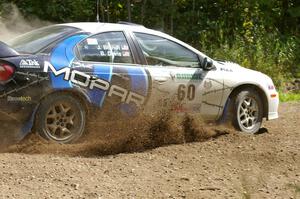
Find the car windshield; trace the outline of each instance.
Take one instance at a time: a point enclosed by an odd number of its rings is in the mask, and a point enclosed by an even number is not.
[[[67,35],[75,32],[79,30],[79,29],[71,27],[63,26],[47,26],[49,27],[42,28],[29,32],[18,37],[8,42],[9,45],[17,51],[19,52],[33,54],[38,52],[49,45],[50,44],[55,41],[62,38]]]

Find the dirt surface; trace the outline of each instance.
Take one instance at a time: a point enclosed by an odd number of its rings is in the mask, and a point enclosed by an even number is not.
[[[106,130],[106,134],[101,135],[103,140],[64,146],[46,143],[35,137],[31,137],[19,144],[6,149],[6,153],[0,153],[0,198],[248,198],[300,198],[300,103],[287,103],[280,106],[280,119],[263,123],[268,132],[255,135],[247,135],[220,127],[216,128],[212,127],[206,128],[197,127],[197,131],[191,128],[198,121],[186,121],[182,128],[176,121],[168,122],[164,124],[151,124],[151,131],[144,130],[148,123],[144,121],[137,126],[130,124],[97,127],[99,132]],[[132,127],[129,136],[115,135],[107,132],[121,132],[127,126]],[[179,132],[186,132],[188,129],[189,134]]]

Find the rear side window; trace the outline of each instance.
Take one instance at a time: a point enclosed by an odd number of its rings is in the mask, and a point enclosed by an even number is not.
[[[65,26],[49,26],[44,28],[43,28],[32,31],[22,35],[8,42],[9,45],[19,52],[33,54],[38,52],[59,39],[61,39],[72,33],[76,33],[79,29],[71,27]]]
[[[101,33],[88,38],[83,41],[77,46],[78,50],[79,57],[78,58],[82,61],[100,62],[117,63],[133,63],[132,55],[127,41],[123,33],[124,32],[104,32],[106,33]]]

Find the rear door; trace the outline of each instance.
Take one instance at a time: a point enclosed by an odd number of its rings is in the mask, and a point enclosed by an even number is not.
[[[112,114],[113,117],[118,116],[120,114],[132,115],[136,113],[138,109],[144,105],[147,99],[149,91],[148,75],[144,68],[138,65],[132,49],[123,31],[111,31],[107,32],[103,32],[92,36],[79,43],[77,46],[77,59],[73,64],[73,68],[89,73],[91,78],[91,82],[88,89],[88,95],[92,103],[104,110],[108,110],[107,114]]]

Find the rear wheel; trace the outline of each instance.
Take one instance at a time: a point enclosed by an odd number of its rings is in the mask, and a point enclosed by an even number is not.
[[[65,94],[54,94],[49,96],[41,102],[40,106],[36,115],[36,129],[41,136],[46,139],[52,141],[59,143],[70,143],[74,142],[80,138],[83,134],[85,128],[86,112],[80,101],[71,95]]]
[[[247,89],[242,91],[235,97],[233,106],[233,123],[234,125],[237,129],[247,133],[254,133],[258,132],[262,124],[263,114],[263,105],[262,101],[260,97],[256,91],[252,89]]]

